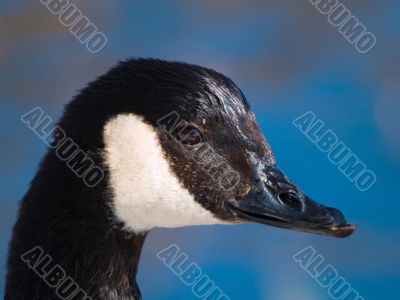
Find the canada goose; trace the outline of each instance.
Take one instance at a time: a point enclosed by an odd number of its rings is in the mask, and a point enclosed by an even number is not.
[[[242,92],[230,79],[212,70],[193,65],[149,59],[131,59],[122,62],[82,90],[66,107],[58,126],[64,131],[53,131],[54,138],[27,193],[22,200],[9,251],[5,299],[140,299],[140,293],[135,280],[140,253],[147,233],[153,228],[208,224],[231,224],[252,221],[302,231],[338,237],[349,236],[356,228],[347,222],[341,212],[314,202],[299,190],[277,167],[270,147],[260,131],[255,118]],[[104,173],[104,178],[96,184],[81,178],[86,154]],[[60,272],[71,278],[62,288],[54,289]],[[58,273],[52,269],[56,263],[64,269]],[[81,150],[72,152],[72,142]],[[69,155],[76,157],[75,161],[63,159]]]

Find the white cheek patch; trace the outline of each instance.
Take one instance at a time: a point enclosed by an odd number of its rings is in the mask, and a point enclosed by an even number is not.
[[[111,119],[106,125],[104,131],[105,153],[105,162],[109,168],[110,174],[110,185],[113,191],[113,209],[117,218],[125,224],[128,229],[136,232],[149,230],[155,227],[178,227],[191,225],[214,224],[221,224],[225,221],[216,218],[213,214],[201,206],[179,181],[171,169],[167,160],[164,155],[155,130],[149,125],[143,122],[141,117],[131,114],[123,114]]]

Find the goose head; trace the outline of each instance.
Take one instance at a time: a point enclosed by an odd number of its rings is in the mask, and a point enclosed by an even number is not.
[[[243,93],[229,78],[212,70],[192,65],[154,60],[132,60],[123,63],[95,83],[90,89],[107,84],[119,92],[120,96],[108,99],[107,107],[112,107],[113,113],[108,115],[102,127],[102,160],[108,171],[107,182],[111,197],[110,205],[116,219],[123,224],[126,230],[134,232],[145,232],[157,227],[176,227],[209,224],[233,224],[247,222],[255,222],[273,226],[337,237],[346,237],[354,231],[355,227],[347,222],[343,214],[337,209],[324,206],[312,200],[304,193],[279,170],[270,146],[261,132],[255,117]]]
[[[170,228],[195,225],[255,222],[273,226],[337,237],[346,237],[355,230],[339,210],[314,202],[279,170],[269,145],[261,132],[245,96],[230,79],[212,70],[188,64],[145,59],[131,59],[121,63],[82,90],[67,106],[57,128],[53,133],[53,140],[28,191],[22,200],[9,249],[6,299],[30,299],[34,294],[39,299],[54,299],[55,291],[43,282],[21,259],[33,249],[42,249],[44,260],[48,257],[65,268],[66,273],[76,280],[83,291],[95,299],[140,299],[140,292],[135,280],[141,250],[147,232],[156,227]],[[96,167],[85,171],[89,156]],[[90,170],[102,170],[100,178]],[[41,266],[42,260],[29,267]]]

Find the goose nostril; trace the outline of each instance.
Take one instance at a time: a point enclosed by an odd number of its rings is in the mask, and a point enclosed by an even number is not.
[[[285,192],[278,195],[279,199],[285,204],[293,208],[293,209],[300,210],[302,206],[302,203],[299,196],[295,193],[293,192]]]

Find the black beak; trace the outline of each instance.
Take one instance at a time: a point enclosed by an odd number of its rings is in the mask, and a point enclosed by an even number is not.
[[[308,197],[298,188],[288,180],[286,176],[274,166],[264,165],[257,164],[254,168],[252,187],[249,193],[245,197],[234,200],[230,202],[231,209],[238,215],[246,220],[294,230],[319,234],[342,238],[349,236],[355,231],[356,227],[352,224],[348,224],[344,216],[338,209],[327,207],[313,201]]]

